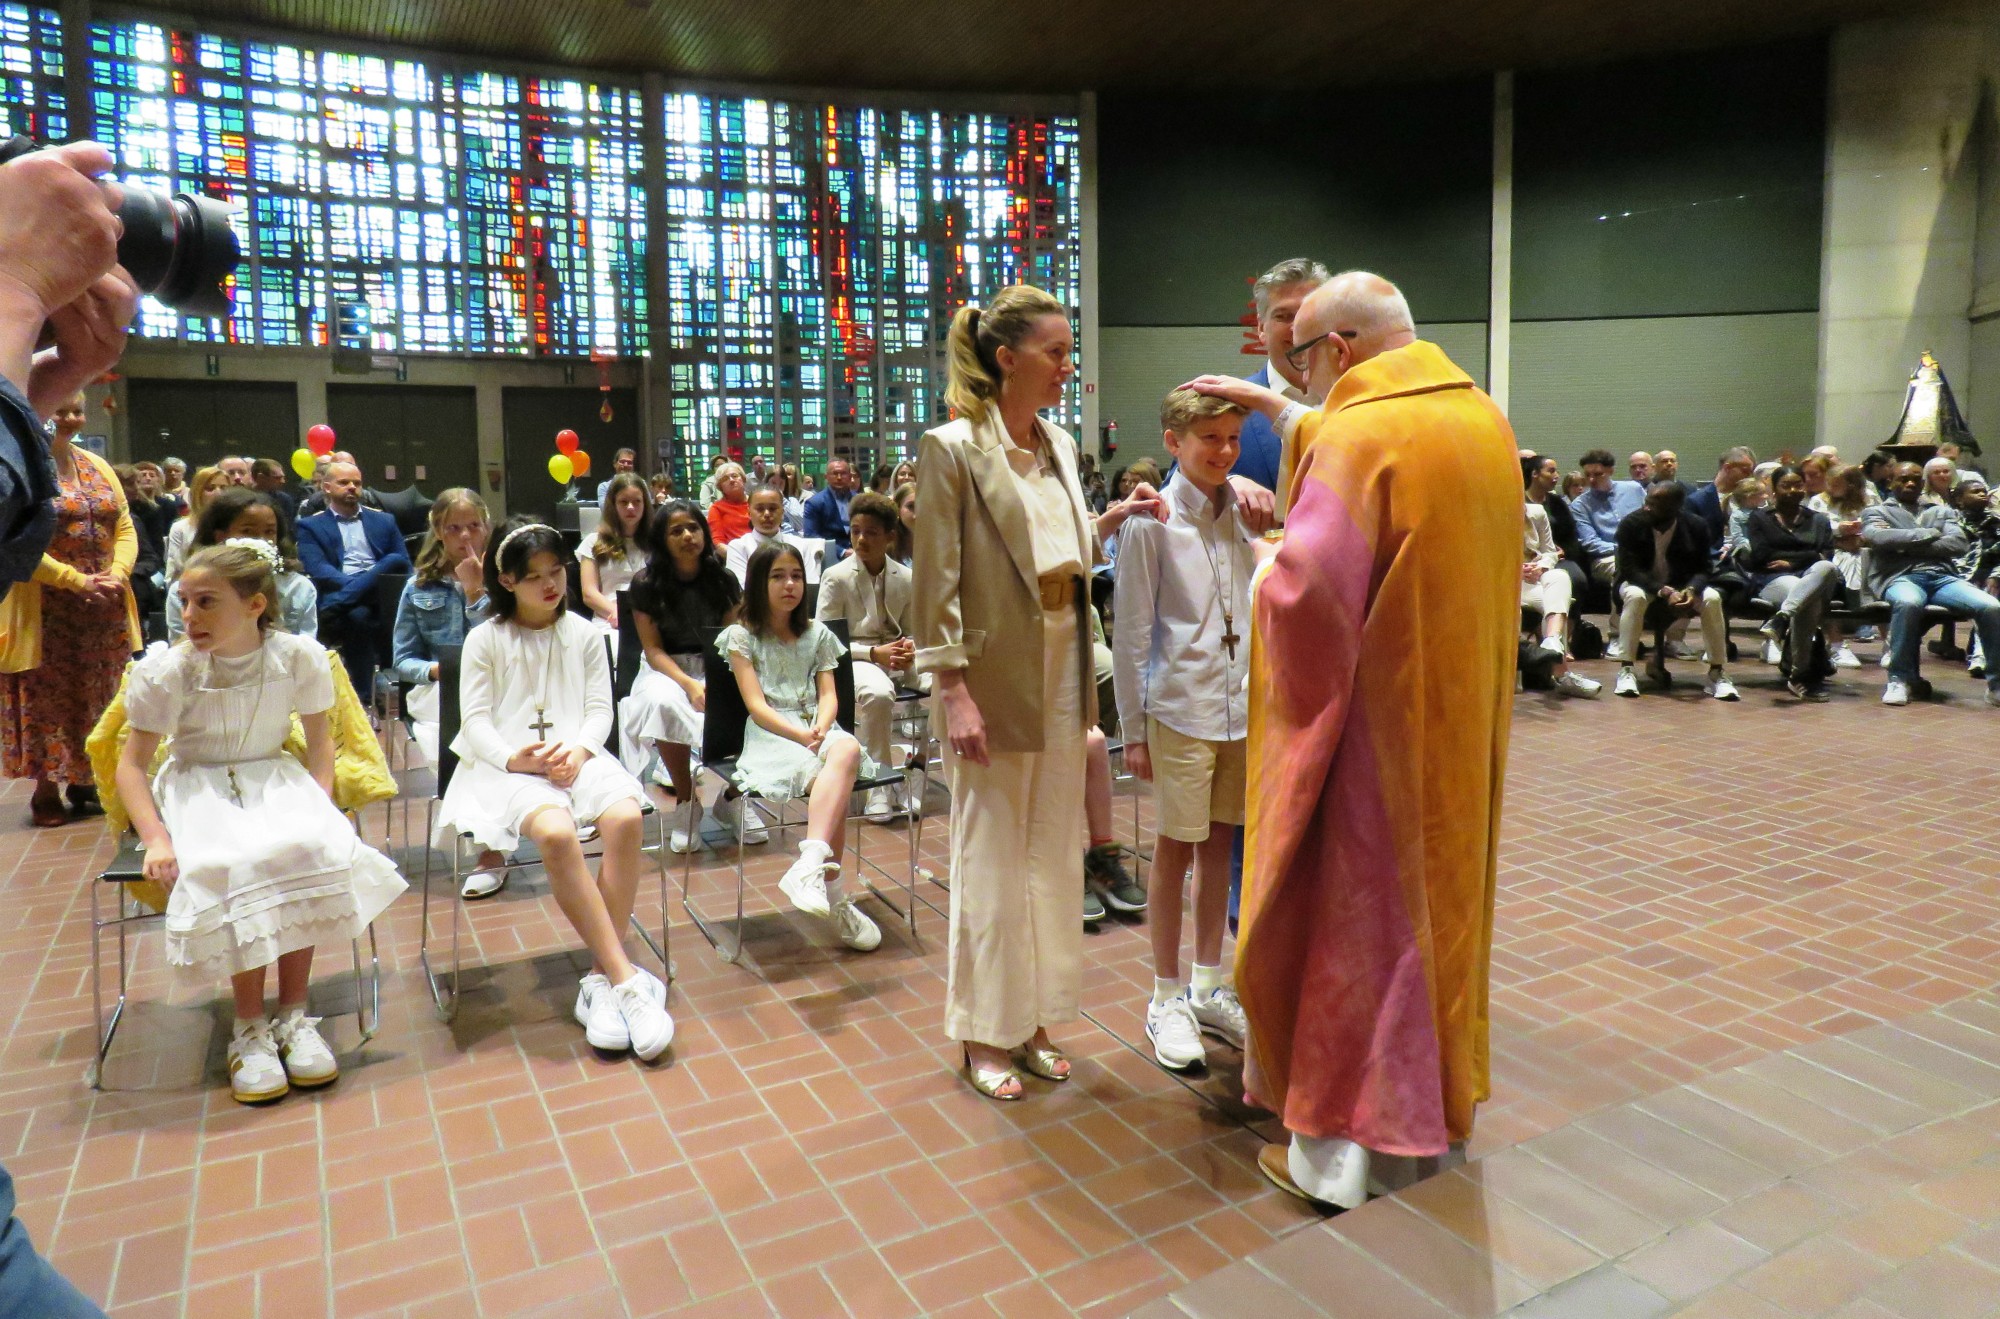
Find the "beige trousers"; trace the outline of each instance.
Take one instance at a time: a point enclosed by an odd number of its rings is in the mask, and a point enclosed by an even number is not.
[[[950,1039],[1007,1047],[1023,1044],[1040,1028],[1078,1017],[1081,976],[1085,747],[1074,613],[1066,609],[1044,612],[1044,749],[1039,752],[991,754],[988,767],[962,761],[945,741],[944,762],[950,790],[951,895],[945,1028]]]
[[[897,683],[930,690],[930,674],[915,674],[905,671],[894,675],[868,660],[854,660],[852,667],[856,697],[855,730],[858,739],[871,758],[880,766],[901,766],[901,759],[892,755],[891,732]]]

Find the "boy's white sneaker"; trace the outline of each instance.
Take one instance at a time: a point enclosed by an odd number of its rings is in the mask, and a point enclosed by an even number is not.
[[[1177,1071],[1184,1070],[1205,1062],[1205,1051],[1198,1022],[1185,992],[1164,1004],[1148,1003],[1146,1033],[1154,1048],[1156,1059],[1162,1067]]]
[[[1206,995],[1198,995],[1191,988],[1187,995],[1190,1009],[1201,1030],[1221,1039],[1239,1051],[1243,1049],[1247,1033],[1247,1018],[1233,988],[1225,985]]]
[[[1882,703],[1888,706],[1908,706],[1910,699],[1910,693],[1908,684],[1900,680],[1892,678],[1886,682]]]
[[[251,1104],[267,1102],[281,1098],[289,1092],[289,1082],[274,1039],[270,1022],[262,1017],[252,1020],[237,1019],[227,1054],[232,1093],[237,1102]]]
[[[273,1033],[287,1078],[292,1086],[312,1088],[332,1083],[340,1075],[337,1059],[316,1028],[321,1018],[307,1016],[302,1007],[292,1009],[273,1023]]]

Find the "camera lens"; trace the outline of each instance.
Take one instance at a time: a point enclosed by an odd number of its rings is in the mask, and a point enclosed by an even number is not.
[[[138,185],[126,184],[118,214],[124,228],[118,244],[119,261],[143,291],[187,315],[214,318],[227,315],[230,303],[222,284],[240,263],[240,248],[227,205],[214,199],[192,194],[170,194]]]

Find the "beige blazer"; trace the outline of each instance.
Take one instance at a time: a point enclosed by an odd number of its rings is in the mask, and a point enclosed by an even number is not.
[[[913,579],[911,569],[891,558],[885,561],[883,598],[893,628],[887,635],[863,637],[859,628],[871,605],[872,587],[858,555],[851,555],[826,570],[819,583],[816,617],[822,623],[840,619],[849,625],[851,655],[859,662],[867,659],[871,645],[884,644],[908,633],[912,622]]]
[[[1044,637],[1043,618],[1029,519],[1004,452],[1003,424],[995,410],[980,421],[958,419],[923,435],[919,443],[917,516],[913,551],[916,663],[919,672],[964,670],[968,688],[986,723],[990,750],[997,752],[1030,752],[1043,750]],[[1079,561],[1088,568],[1101,560],[1101,549],[1077,479],[1075,442],[1061,428],[1042,420],[1059,477],[1068,490],[1077,525]],[[1079,578],[1074,605],[1077,615],[1077,674],[1082,693],[1084,729],[1098,719],[1087,582]],[[939,736],[949,736],[938,705]]]

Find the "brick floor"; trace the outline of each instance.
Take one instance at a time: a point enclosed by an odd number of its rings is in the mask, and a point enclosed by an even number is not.
[[[918,943],[892,925],[875,955],[851,955],[776,903],[777,848],[753,863],[749,969],[721,962],[672,902],[679,1037],[659,1067],[597,1057],[570,1018],[574,941],[536,876],[468,908],[465,1003],[450,1026],[435,1017],[418,970],[415,892],[381,921],[385,1023],[358,1051],[352,1017],[328,1022],[346,1074],[332,1089],[254,1112],[231,1103],[221,1081],[228,1006],[218,992],[176,996],[160,974],[157,932],[136,939],[135,1001],[98,1094],[85,1083],[92,1050],[86,879],[112,850],[101,825],[29,831],[24,783],[0,799],[0,988],[14,1012],[0,1056],[0,1155],[18,1179],[23,1219],[60,1266],[117,1315],[1123,1315],[1164,1301],[1190,1314],[1292,1315],[1322,1280],[1367,1314],[1483,1313],[1561,1301],[1570,1313],[1776,1314],[1825,1294],[1851,1319],[1971,1294],[2000,1249],[1971,1229],[1994,1190],[1961,1128],[1918,1139],[1937,1176],[1906,1176],[1916,1117],[1976,1089],[1938,1058],[2000,978],[2000,721],[1961,674],[1935,673],[1944,701],[1899,711],[1879,707],[1879,671],[1845,675],[1833,704],[1797,706],[1760,666],[1744,665],[1736,707],[1681,693],[1583,705],[1532,694],[1518,698],[1494,969],[1494,1088],[1463,1172],[1328,1224],[1267,1188],[1252,1166],[1272,1120],[1241,1108],[1233,1056],[1189,1082],[1165,1075],[1141,1052],[1140,1011],[1150,979],[1143,925],[1115,923],[1087,940],[1086,1019],[1058,1037],[1079,1060],[1076,1080],[1002,1107],[969,1092],[939,1031],[944,924],[923,906]],[[329,1014],[349,1001],[352,976],[327,952],[317,993]],[[1866,1215],[1847,1185],[1883,1186],[1923,1211]],[[725,874],[706,856],[695,883],[707,911],[727,906]],[[1723,1288],[1687,1294],[1707,1259],[1746,1262]],[[870,855],[900,856],[898,836],[868,830]],[[657,927],[660,902],[649,878],[640,916]]]

